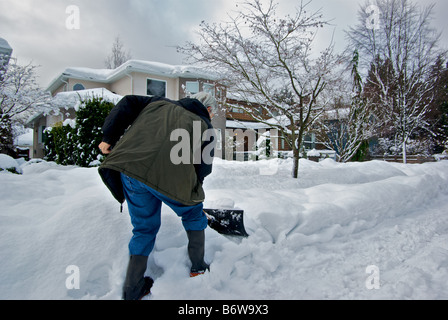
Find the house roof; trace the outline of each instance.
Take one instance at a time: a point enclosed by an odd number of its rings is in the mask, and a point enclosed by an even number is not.
[[[119,102],[123,97],[119,95],[115,94],[104,88],[98,88],[94,89],[90,89],[77,91],[61,92],[56,95],[52,100],[52,104],[60,109],[76,108],[82,100],[83,101],[87,100],[90,98],[101,98],[105,101],[111,102],[115,104]]]
[[[56,78],[51,82],[47,89],[52,92],[62,85],[66,81],[69,79],[87,80],[102,83],[110,83],[125,76],[131,72],[136,72],[171,78],[176,78],[180,77],[187,78],[199,78],[213,80],[218,80],[218,75],[199,67],[183,65],[171,65],[157,62],[138,60],[130,60],[115,69],[98,69],[78,67],[71,67],[66,69]]]
[[[263,129],[269,129],[272,127],[270,126],[262,123],[256,122],[252,122],[233,120],[226,120],[226,128],[237,129],[241,129],[246,130],[250,129],[254,130]]]
[[[119,102],[123,97],[119,95],[113,93],[106,89],[102,88],[98,88],[96,89],[92,89],[76,91],[62,92],[55,95],[52,99],[51,104],[56,107],[54,111],[54,115],[57,115],[64,110],[73,109],[77,110],[82,101],[87,100],[90,98],[101,98],[105,101],[111,102],[115,104]],[[31,126],[34,121],[46,115],[42,111],[34,114],[29,118],[27,122],[27,126]]]

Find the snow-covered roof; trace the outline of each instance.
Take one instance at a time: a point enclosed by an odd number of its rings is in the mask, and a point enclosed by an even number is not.
[[[227,120],[226,123],[226,128],[239,129],[245,129],[243,130],[250,129],[254,130],[263,129],[267,129],[271,128],[271,127],[265,124],[257,122],[238,121],[236,120]]]
[[[104,88],[98,88],[94,89],[90,89],[77,91],[62,92],[55,95],[52,99],[51,104],[56,107],[60,109],[76,109],[81,103],[81,101],[86,100],[90,98],[103,98],[103,100],[111,102],[117,104],[123,97],[119,95],[115,94]],[[33,115],[27,122],[28,126],[37,119],[43,115],[42,111]]]
[[[116,104],[124,97],[119,95],[115,94],[104,88],[97,88],[95,89],[91,89],[76,91],[63,92],[56,94],[52,101],[52,104],[60,108],[64,108],[66,109],[71,108],[75,108],[80,101],[86,100],[90,98],[102,98],[106,101],[112,102]]]
[[[285,128],[291,125],[291,122],[289,118],[285,115],[281,115],[268,119],[266,123],[271,124],[276,126],[280,126]],[[294,118],[298,120],[299,115],[295,115]]]
[[[81,67],[71,67],[66,69],[56,78],[49,85],[48,90],[51,92],[58,88],[63,82],[63,80],[70,78],[81,80],[86,80],[104,83],[110,83],[122,77],[131,72],[136,72],[171,78],[176,78],[180,77],[187,78],[199,78],[213,80],[218,80],[219,76],[215,73],[198,67],[186,65],[173,65],[157,62],[138,60],[130,60],[115,69],[97,69]]]

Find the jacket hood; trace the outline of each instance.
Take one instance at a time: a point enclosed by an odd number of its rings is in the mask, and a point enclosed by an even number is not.
[[[210,115],[207,109],[199,100],[195,99],[188,98],[184,98],[184,99],[179,100],[179,103],[187,110],[199,116],[205,120],[209,120],[205,122],[209,123],[211,120]]]

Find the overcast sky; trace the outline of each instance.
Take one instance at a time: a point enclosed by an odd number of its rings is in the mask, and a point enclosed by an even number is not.
[[[226,13],[237,9],[236,4],[242,0],[22,0],[0,0],[0,37],[8,41],[14,50],[13,55],[20,64],[32,63],[40,66],[38,73],[40,85],[44,88],[67,67],[81,67],[104,68],[104,60],[109,53],[115,37],[119,36],[134,59],[156,61],[171,64],[183,64],[185,57],[177,53],[175,47],[195,38],[195,33],[201,21],[218,22],[226,19]],[[358,19],[357,14],[359,7],[366,0],[311,0],[312,9],[321,9],[325,19],[331,20],[334,27],[336,49],[340,50],[345,46],[344,32],[348,27],[356,24]],[[448,0],[413,0],[424,5],[435,2],[434,19],[434,26],[443,33],[441,45],[448,48]],[[79,8],[79,29],[68,30],[67,19],[73,16],[73,11],[66,11],[71,4]],[[285,12],[294,8],[300,0],[280,0],[281,10]],[[330,31],[321,38],[323,42],[330,41]]]

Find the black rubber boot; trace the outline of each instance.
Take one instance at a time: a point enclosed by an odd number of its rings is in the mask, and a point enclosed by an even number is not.
[[[203,230],[201,231],[187,231],[187,235],[189,240],[188,251],[189,257],[192,263],[191,271],[190,272],[190,276],[193,277],[203,273],[207,270],[209,270],[209,265],[205,263],[204,259],[205,245],[205,231]]]
[[[122,300],[140,300],[144,296],[150,293],[150,288],[152,287],[153,281],[151,278],[145,278],[144,275],[146,271],[148,257],[144,256],[139,256],[131,255],[130,258],[127,270],[126,277],[123,288],[123,293]]]

